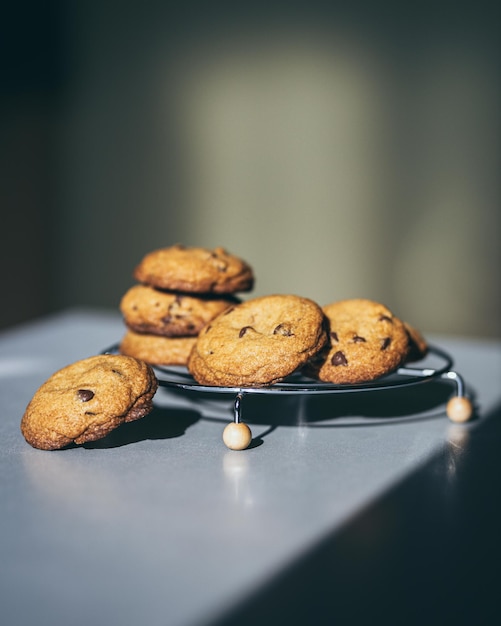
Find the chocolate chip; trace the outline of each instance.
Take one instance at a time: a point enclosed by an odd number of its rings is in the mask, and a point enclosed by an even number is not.
[[[205,334],[209,332],[212,327],[213,326],[209,325],[205,328]]]
[[[333,356],[331,359],[331,364],[335,366],[347,366],[348,362],[343,352],[341,351],[337,351]]]
[[[180,318],[179,314],[175,314],[175,310],[179,308],[181,303],[181,298],[177,295],[175,299],[171,304],[170,303],[167,309],[167,314],[161,319],[165,323],[170,323],[175,318]]]
[[[235,307],[230,307],[224,311],[223,315],[226,315],[230,314],[233,310],[234,312]]]
[[[221,259],[216,251],[212,251],[210,254],[210,258],[214,259],[214,265],[218,271],[225,272],[227,271],[228,264],[225,260]]]
[[[94,396],[94,392],[90,390],[84,389],[78,389],[77,394],[78,398],[83,402],[87,402],[91,400]]]
[[[330,334],[331,339],[335,340],[337,343],[339,340],[337,333],[335,331],[331,331]]]
[[[385,350],[390,344],[391,343],[391,339],[390,337],[386,337],[381,340],[381,350]]]
[[[246,333],[249,329],[254,330],[252,326],[246,326],[242,328],[241,329],[239,333],[239,338],[242,338]]]
[[[356,335],[353,338],[353,342],[356,343],[366,342],[366,339],[360,336]]]
[[[382,315],[379,317],[379,321],[387,321],[391,323],[393,323],[393,319],[390,317],[386,315]]]
[[[274,329],[273,334],[276,335],[278,334],[284,336],[294,336],[294,334],[289,326],[289,325],[281,323]]]

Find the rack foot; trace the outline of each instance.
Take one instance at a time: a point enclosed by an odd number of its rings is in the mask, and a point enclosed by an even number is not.
[[[456,371],[449,371],[442,374],[442,378],[448,379],[455,383],[456,389],[456,395],[449,400],[446,406],[446,413],[450,420],[456,423],[463,423],[467,421],[472,417],[474,412],[472,402],[465,395],[465,386],[462,378]]]
[[[473,407],[471,401],[467,398],[463,396],[454,396],[447,402],[446,409],[447,415],[451,421],[458,423],[463,423],[469,420],[473,414]]]
[[[252,438],[251,429],[246,424],[241,421],[241,402],[244,394],[241,390],[235,398],[234,407],[234,421],[226,426],[223,432],[223,441],[228,448],[234,450],[244,450],[250,445]]]
[[[226,426],[223,432],[223,441],[228,448],[232,450],[244,450],[250,445],[252,438],[252,434],[250,429],[244,422],[232,422]]]

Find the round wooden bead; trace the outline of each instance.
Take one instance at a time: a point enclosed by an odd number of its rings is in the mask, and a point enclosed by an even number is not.
[[[473,413],[473,409],[472,404],[468,398],[461,396],[457,396],[450,399],[447,404],[446,409],[447,414],[450,420],[457,423],[467,422],[471,417]]]
[[[250,429],[244,422],[232,422],[226,426],[223,432],[223,441],[228,448],[234,450],[243,450],[248,447],[252,439],[252,434]]]

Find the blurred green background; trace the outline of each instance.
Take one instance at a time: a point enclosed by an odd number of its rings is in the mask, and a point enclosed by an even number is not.
[[[297,293],[325,303],[352,296],[377,299],[424,331],[490,338],[501,337],[500,166],[500,51],[496,3],[422,3],[256,3],[218,8],[211,3],[181,6],[163,2],[31,1],[6,4],[0,26],[0,190],[3,284],[0,326],[5,327],[66,307],[98,307],[117,311],[121,295],[133,284],[132,269],[149,250],[177,243],[210,247],[220,245],[246,259],[254,268],[257,283],[252,294]]]

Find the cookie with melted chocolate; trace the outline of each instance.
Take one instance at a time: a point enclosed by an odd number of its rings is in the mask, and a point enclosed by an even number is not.
[[[120,309],[127,327],[137,333],[144,333],[169,337],[183,337],[196,336],[205,325],[220,313],[239,301],[231,296],[212,296],[192,295],[162,291],[146,285],[139,284],[132,287],[125,293],[120,302]]]
[[[191,353],[188,363],[189,372],[200,384],[220,386],[267,386],[279,381],[300,368],[323,347],[327,340],[324,315],[319,305],[307,298],[294,295],[269,295],[252,299],[228,309],[213,320],[202,330]]]
[[[328,321],[329,329],[329,339],[327,348],[319,355],[308,363],[304,371],[307,375],[325,382],[340,384],[369,382],[393,371],[403,364],[409,353],[410,346],[408,333],[403,322],[384,305],[368,299],[351,299],[331,303],[323,307],[323,311]]]
[[[144,362],[128,356],[106,354],[90,357],[71,364],[53,374],[35,393],[27,407],[21,421],[21,431],[27,442],[33,447],[46,450],[60,449],[73,443],[80,444],[100,439],[122,424],[139,419],[147,415],[153,408],[152,400],[158,386],[158,382],[152,368]]]
[[[133,275],[138,282],[162,289],[187,293],[226,294],[249,291],[253,288],[254,280],[253,270],[247,262],[219,247],[212,249],[177,245],[155,250],[147,254],[135,268]]]

